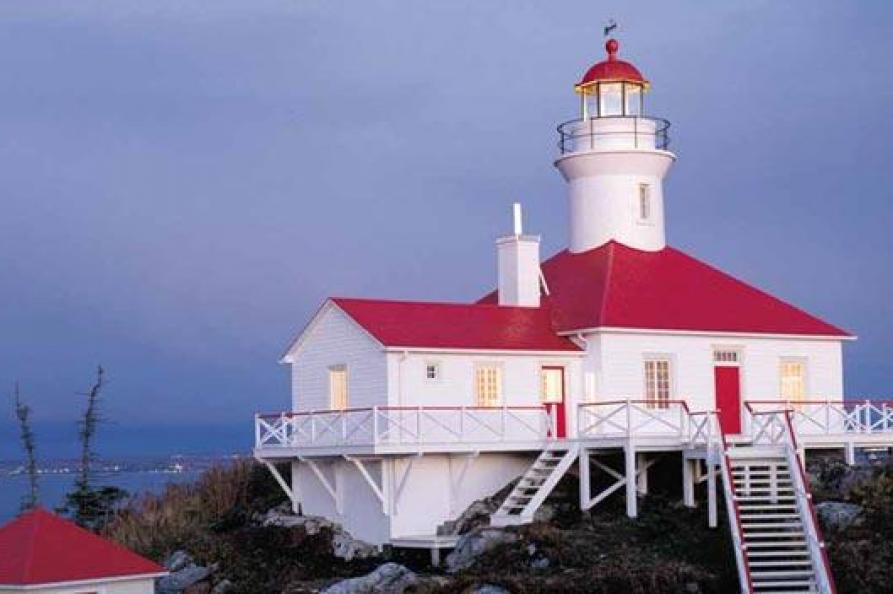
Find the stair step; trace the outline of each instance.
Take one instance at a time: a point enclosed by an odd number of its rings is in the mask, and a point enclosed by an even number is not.
[[[767,522],[742,522],[742,529],[746,532],[752,529],[767,528],[797,528],[802,530],[802,523],[798,521],[799,522],[779,522],[775,523]]]
[[[741,520],[750,519],[785,519],[798,518],[800,517],[798,513],[767,513],[763,514],[747,513],[741,513]]]
[[[793,557],[803,557],[808,558],[810,555],[809,551],[804,548],[803,550],[795,551],[791,550],[771,551],[753,550],[747,549],[747,554],[748,558],[759,558],[782,557],[786,559]]]
[[[802,566],[811,566],[811,560],[797,560],[787,559],[789,560],[777,561],[762,561],[754,560],[748,562],[751,568],[769,567],[779,567]]]
[[[748,549],[753,548],[783,548],[806,547],[806,540],[788,540],[786,541],[754,542],[746,542],[746,546]]]
[[[745,532],[744,536],[747,543],[750,544],[757,541],[762,541],[765,539],[778,539],[803,538],[804,534],[802,530],[799,530],[795,532]],[[787,541],[779,540],[778,543],[781,544]]]
[[[758,582],[754,580],[754,588],[765,588],[769,587],[773,588],[782,587],[795,587],[802,586],[807,588],[813,585],[813,580],[770,581],[768,580]]]
[[[810,570],[791,570],[787,571],[782,570],[778,571],[757,571],[750,574],[756,580],[767,578],[793,578],[812,577],[814,573]]]

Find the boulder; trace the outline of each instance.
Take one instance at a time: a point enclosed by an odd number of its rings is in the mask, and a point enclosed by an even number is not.
[[[484,584],[477,587],[473,592],[473,594],[510,594],[509,591],[501,587],[490,584]]]
[[[233,588],[233,584],[227,579],[223,579],[214,586],[211,590],[211,594],[225,594],[226,592],[230,592]]]
[[[519,538],[517,534],[493,527],[477,529],[460,537],[455,548],[447,557],[445,561],[448,572],[453,573],[467,569],[473,565],[479,556],[501,545],[516,542]]]
[[[349,561],[356,559],[364,559],[377,556],[379,552],[378,548],[361,540],[355,539],[347,532],[339,527],[333,536],[332,541],[332,547],[334,556]]]
[[[188,565],[172,572],[168,575],[159,579],[156,590],[157,594],[174,594],[186,591],[209,577],[213,572],[216,567],[202,567],[190,562]]]
[[[176,572],[193,563],[193,560],[189,554],[182,550],[177,550],[170,555],[163,563],[163,566],[170,572]]]
[[[287,528],[301,527],[309,535],[313,535],[319,533],[322,528],[335,529],[337,525],[331,521],[325,518],[314,516],[304,516],[294,515],[289,508],[283,509],[281,506],[270,510],[259,519],[262,526],[277,526]]]
[[[816,505],[816,510],[824,525],[833,530],[844,530],[855,522],[858,518],[862,511],[861,506],[844,502],[834,501],[826,501]]]
[[[404,566],[390,561],[380,566],[372,572],[364,576],[342,580],[321,591],[321,594],[402,594],[411,586],[415,585],[418,581],[417,575]]]

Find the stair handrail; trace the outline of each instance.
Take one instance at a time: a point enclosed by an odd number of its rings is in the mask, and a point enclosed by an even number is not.
[[[721,453],[720,463],[724,478],[723,485],[728,518],[734,522],[734,530],[731,531],[733,539],[740,587],[742,592],[748,594],[754,594],[754,588],[749,561],[746,554],[746,549],[739,504],[733,488],[734,484],[728,452],[729,448],[725,433],[720,425],[719,429]]]
[[[802,460],[798,454],[797,440],[793,429],[790,410],[779,411],[783,416],[788,444],[785,450],[789,467],[796,467],[796,472],[791,473],[795,489],[799,496],[796,500],[804,521],[810,554],[819,584],[820,590],[823,594],[836,594],[836,586],[831,569],[826,545],[822,534]]]

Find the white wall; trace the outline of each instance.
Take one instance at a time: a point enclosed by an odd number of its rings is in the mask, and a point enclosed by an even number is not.
[[[337,307],[331,306],[320,314],[303,340],[291,369],[292,373],[292,401],[293,411],[330,409],[328,379],[329,367],[343,364],[347,366],[349,407],[368,407],[387,404],[387,367],[385,353],[381,345]]]
[[[583,387],[581,372],[583,359],[579,356],[567,355],[505,354],[452,354],[411,352],[411,353],[388,353],[388,371],[390,391],[389,402],[391,406],[472,406],[476,405],[474,384],[475,366],[485,364],[495,364],[502,367],[503,393],[504,404],[510,406],[531,406],[540,404],[540,367],[545,366],[565,366],[565,401],[569,417],[567,425],[569,432],[575,426],[573,414],[577,403],[582,401]],[[440,364],[441,378],[436,381],[426,380],[425,367],[430,361]]]
[[[693,410],[715,409],[714,393],[713,350],[717,348],[735,348],[741,350],[741,400],[778,399],[780,392],[780,362],[783,357],[803,358],[806,362],[806,389],[810,397],[820,399],[840,399],[843,395],[843,373],[840,341],[823,340],[713,336],[624,333],[600,333],[588,336],[590,346],[586,361],[587,370],[593,371],[598,378],[596,392],[597,400],[616,398],[641,398],[644,394],[643,360],[648,355],[668,355],[672,362],[672,393],[675,398],[686,399]]]

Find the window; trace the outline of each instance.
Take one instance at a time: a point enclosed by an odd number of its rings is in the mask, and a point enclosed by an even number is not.
[[[347,408],[349,403],[348,394],[348,384],[347,369],[345,365],[337,365],[329,368],[329,384],[330,408],[334,410],[343,410]]]
[[[476,405],[485,407],[501,405],[501,368],[494,365],[482,365],[475,368],[475,381]]]
[[[441,375],[440,362],[427,362],[425,366],[425,380],[432,382],[440,380]]]
[[[667,408],[670,397],[670,361],[667,359],[652,359],[645,361],[644,366],[645,378],[645,396],[648,408]]]
[[[540,398],[542,403],[559,403],[563,401],[564,397],[564,369],[561,367],[543,367],[540,371]]]
[[[600,83],[598,86],[599,100],[599,117],[622,116],[622,92],[621,83]]]
[[[641,183],[638,186],[638,217],[640,221],[646,222],[651,220],[652,209],[651,206],[651,189],[649,184]]]
[[[801,401],[805,399],[806,391],[806,365],[804,361],[793,359],[782,359],[780,371],[780,376],[781,398],[786,401]]]
[[[720,364],[735,365],[739,363],[739,352],[736,350],[725,349],[727,350],[714,350],[714,363]]]

